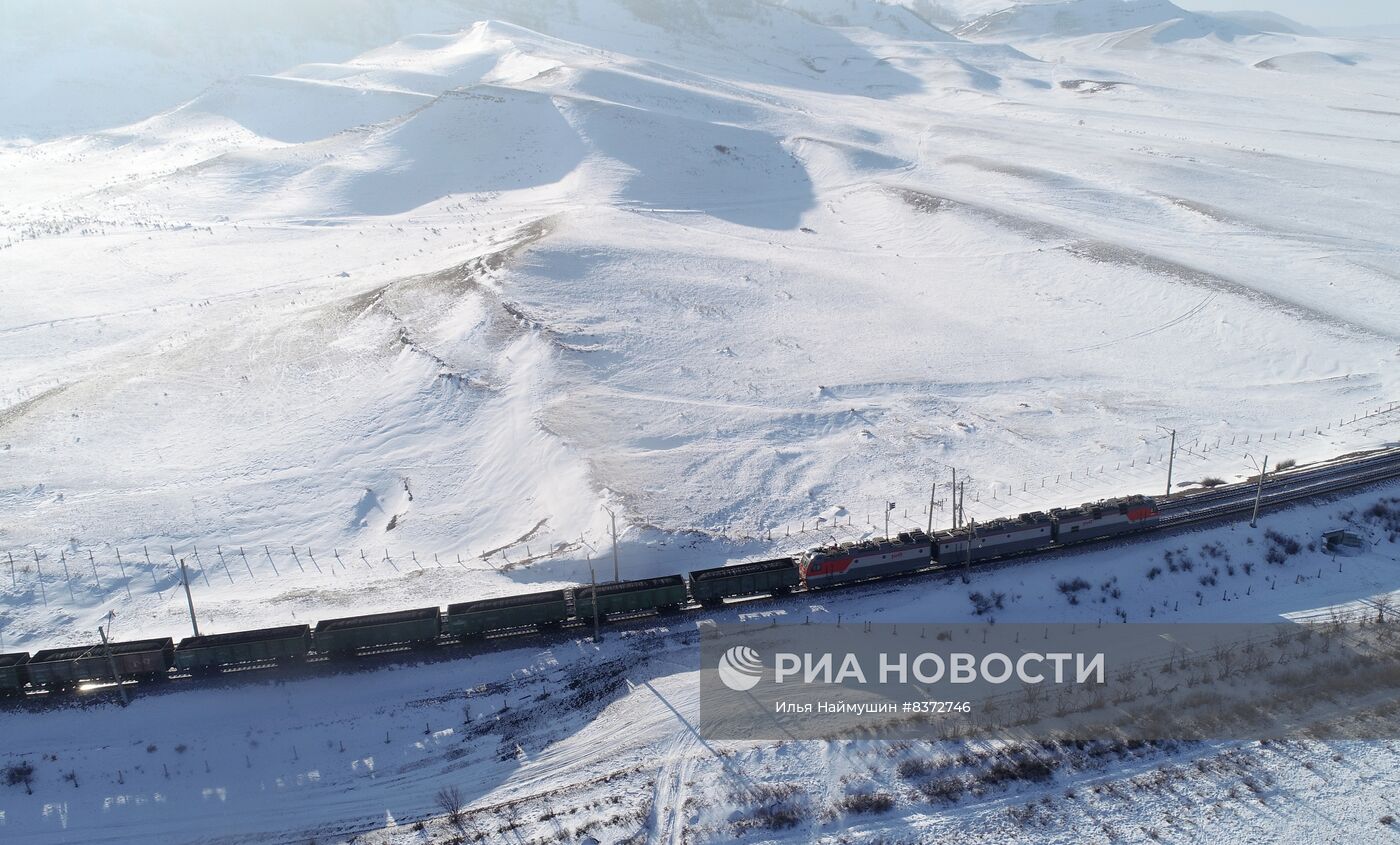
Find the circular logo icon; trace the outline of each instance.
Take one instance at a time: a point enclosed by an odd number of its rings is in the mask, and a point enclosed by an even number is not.
[[[717,669],[720,680],[732,690],[742,692],[750,690],[760,682],[763,669],[761,659],[755,650],[746,646],[736,646],[727,650],[720,658]]]

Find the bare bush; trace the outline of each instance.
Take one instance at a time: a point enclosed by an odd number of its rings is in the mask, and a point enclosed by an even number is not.
[[[943,801],[951,804],[958,802],[966,791],[967,787],[966,781],[959,777],[950,776],[942,778],[935,778],[919,785],[918,789],[928,801]]]
[[[1266,538],[1273,546],[1281,551],[1285,557],[1294,555],[1300,552],[1302,547],[1299,541],[1292,537],[1272,530],[1265,531]]]
[[[1062,580],[1057,583],[1058,590],[1063,594],[1070,595],[1076,592],[1089,589],[1091,584],[1081,577],[1077,577],[1071,580]]]
[[[978,778],[982,785],[997,786],[1013,781],[1045,782],[1053,776],[1054,766],[1042,759],[1028,756],[1002,760],[998,760]]]
[[[770,830],[783,830],[795,827],[802,821],[803,815],[797,808],[789,806],[762,806],[754,810],[750,816],[736,825],[740,830],[754,828]]]
[[[994,609],[1003,609],[1005,593],[994,592],[990,595],[986,595],[980,592],[970,592],[968,596],[973,605],[975,615],[984,615]]]
[[[32,795],[32,782],[34,774],[34,765],[26,760],[21,760],[7,765],[3,771],[4,780],[7,786],[15,786],[24,785],[26,793]]]
[[[1393,596],[1389,594],[1382,594],[1371,599],[1371,604],[1376,608],[1377,612],[1376,622],[1382,624],[1386,623],[1386,614],[1393,611],[1395,604],[1395,600]]]
[[[440,789],[435,796],[435,805],[442,811],[447,822],[460,832],[464,830],[465,824],[465,808],[466,804],[459,787],[451,786]]]
[[[862,814],[882,813],[890,811],[894,806],[894,799],[888,794],[879,792],[849,794],[841,800],[839,805],[842,810],[849,813]]]

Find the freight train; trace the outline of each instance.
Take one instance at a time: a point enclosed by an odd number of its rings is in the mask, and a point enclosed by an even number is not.
[[[929,534],[917,529],[894,537],[817,547],[800,555],[698,570],[689,573],[456,603],[446,608],[430,607],[319,621],[315,626],[303,625],[189,637],[176,643],[170,638],[100,644],[0,655],[0,695],[22,694],[27,690],[63,691],[88,683],[111,683],[115,678],[157,681],[178,674],[201,675],[262,666],[297,664],[312,658],[342,659],[386,649],[424,647],[577,624],[588,624],[645,613],[671,613],[693,604],[712,607],[731,599],[818,589],[888,576],[966,566],[1006,556],[1045,550],[1147,530],[1157,524],[1160,515],[1155,501],[1141,495],[1010,517]]]

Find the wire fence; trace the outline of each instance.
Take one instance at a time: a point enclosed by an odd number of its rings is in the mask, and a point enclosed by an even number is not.
[[[761,539],[777,542],[797,540],[797,546],[891,535],[900,531],[950,527],[953,521],[954,483],[962,479],[962,516],[984,522],[989,519],[1078,503],[1090,499],[1135,492],[1157,495],[1168,493],[1168,471],[1171,467],[1171,492],[1225,480],[1210,476],[1231,466],[1257,474],[1257,464],[1269,451],[1291,447],[1301,454],[1335,445],[1338,432],[1368,434],[1380,427],[1400,423],[1400,402],[1376,403],[1349,416],[1280,431],[1259,432],[1234,430],[1178,435],[1173,458],[1170,432],[1144,439],[1132,457],[1015,480],[989,479],[944,467],[930,486],[921,491],[900,491],[881,498],[866,496],[857,506],[837,506],[803,520],[781,523],[758,532]],[[1289,457],[1274,451],[1270,467]]]
[[[187,543],[155,547],[72,541],[58,550],[29,546],[0,552],[0,601],[15,607],[37,603],[46,608],[90,608],[152,592],[161,602],[178,598],[182,561],[192,584],[209,589],[305,579],[309,583],[361,583],[368,576],[396,577],[411,572],[496,570],[508,571],[550,560],[573,560],[586,550],[593,558],[603,558],[607,551],[580,538],[563,542],[523,541],[476,553],[423,553],[410,549],[315,546],[297,543],[268,543],[255,546]],[[941,472],[931,491],[918,495],[919,505],[909,506],[911,494],[889,499],[866,497],[863,506],[831,506],[809,518],[765,527],[736,528],[728,525],[699,533],[757,553],[786,553],[834,541],[858,540],[920,528],[950,526],[952,513],[951,472]],[[1128,459],[1012,482],[975,478],[963,473],[965,515],[980,520],[1045,508],[1051,503],[1074,504],[1094,494],[1141,492],[1149,485],[1164,485],[1171,447],[1164,436],[1143,440],[1144,451]],[[1400,403],[1392,402],[1325,423],[1278,432],[1226,432],[1177,436],[1174,477],[1200,480],[1202,473],[1276,448],[1274,444],[1309,443],[1320,449],[1330,444],[1330,431],[1368,431],[1400,421]],[[673,534],[642,516],[633,522],[632,528]]]

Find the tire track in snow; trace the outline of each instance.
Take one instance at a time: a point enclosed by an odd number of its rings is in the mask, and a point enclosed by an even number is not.
[[[1123,342],[1152,335],[1177,325],[1201,313],[1212,300],[1216,297],[1216,293],[1210,293],[1198,303],[1189,310],[1162,324],[1122,337],[1096,344],[1067,349],[1066,352],[1080,352],[1100,349]]]
[[[648,821],[649,830],[648,845],[682,845],[687,817],[685,807],[688,796],[687,782],[695,763],[693,750],[697,740],[689,730],[678,733],[658,767],[653,793],[651,816]]]

